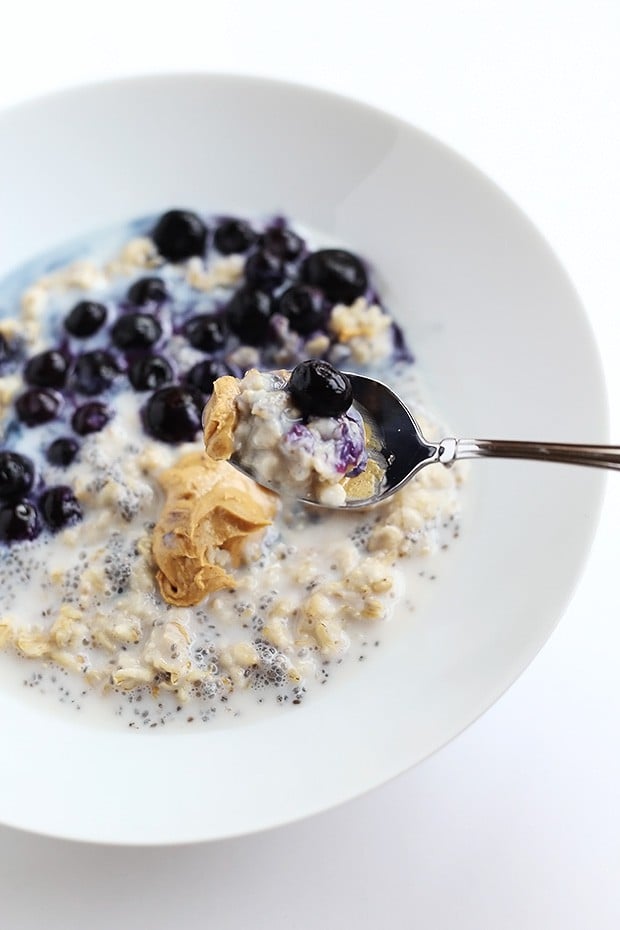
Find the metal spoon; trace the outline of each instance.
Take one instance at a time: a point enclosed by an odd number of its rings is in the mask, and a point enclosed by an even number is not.
[[[456,460],[487,457],[530,459],[614,469],[620,469],[620,447],[601,445],[554,443],[502,440],[445,438],[437,442],[430,441],[423,435],[419,426],[404,402],[386,385],[380,381],[360,375],[346,372],[353,388],[353,403],[370,427],[376,442],[381,447],[379,457],[386,470],[377,491],[369,497],[360,498],[351,496],[340,506],[304,497],[297,498],[304,503],[327,509],[351,509],[368,507],[384,500],[396,492],[424,468],[438,463],[449,468]],[[257,482],[279,493],[284,493],[284,488],[275,483],[271,485],[255,472],[251,464],[234,454],[230,460],[234,466]]]
[[[424,468],[437,462],[447,467],[460,459],[491,457],[527,459],[583,465],[603,468],[620,469],[620,447],[601,445],[554,443],[502,440],[445,438],[437,442],[427,441],[405,403],[385,383],[360,375],[347,373],[353,388],[354,403],[363,414],[366,410],[380,431],[384,457],[388,463],[383,484],[378,493],[368,499],[347,501],[343,508],[366,507],[379,502],[392,495]]]

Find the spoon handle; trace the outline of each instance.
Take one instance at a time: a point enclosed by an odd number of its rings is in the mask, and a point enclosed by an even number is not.
[[[573,464],[603,468],[620,469],[620,446],[581,444],[551,443],[523,441],[476,439],[444,439],[439,445],[439,461],[448,464],[458,459],[490,457],[528,459]]]

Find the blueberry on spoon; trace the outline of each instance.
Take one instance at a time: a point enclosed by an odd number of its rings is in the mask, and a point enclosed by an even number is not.
[[[287,387],[295,404],[304,416],[327,417],[337,417],[345,413],[352,406],[353,394],[351,383],[348,377],[324,360],[313,359],[299,363],[292,371]]]

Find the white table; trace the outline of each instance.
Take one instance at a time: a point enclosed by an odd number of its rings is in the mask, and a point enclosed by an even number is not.
[[[620,599],[616,593],[620,528],[620,476],[611,475],[604,514],[587,569],[558,630],[520,681],[475,725],[432,759],[371,795],[308,821],[254,837],[205,846],[139,850],[80,846],[0,829],[0,922],[7,930],[130,927],[170,930],[182,926],[230,928],[430,928],[434,930],[613,929],[620,926]],[[111,0],[97,8],[67,0],[46,4],[23,0],[5,11],[0,39],[0,105],[87,79],[157,70],[208,69],[268,74],[337,89],[394,111],[451,144],[495,179],[530,214],[568,268],[587,308],[600,345],[610,390],[612,435],[620,442],[620,119],[620,4],[615,0],[519,0],[436,0],[426,3],[263,0],[177,1],[173,4]]]

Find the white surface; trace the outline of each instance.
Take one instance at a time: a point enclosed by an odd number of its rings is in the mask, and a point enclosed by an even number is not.
[[[586,573],[561,625],[536,661],[499,704],[448,748],[406,776],[362,800],[300,825],[219,846],[140,852],[79,847],[1,830],[3,916],[8,926],[28,930],[44,919],[47,927],[107,927],[113,919],[162,929],[202,919],[227,930],[248,925],[309,928],[350,926],[552,928],[617,927],[620,917],[617,881],[620,868],[619,640],[615,586],[620,489],[612,474],[605,513]],[[612,405],[612,434],[620,437],[620,379],[614,368],[619,337],[618,218],[620,211],[618,96],[619,7],[614,3],[480,3],[397,4],[388,0],[361,17],[354,4],[315,2],[306,8],[287,3],[176,4],[159,17],[151,4],[109,4],[86,24],[82,6],[59,2],[36,20],[34,3],[15,8],[0,40],[0,104],[91,77],[183,66],[249,71],[303,80],[351,93],[399,113],[453,145],[504,186],[544,232],[573,277],[595,327],[606,365]]]
[[[476,170],[429,137],[390,116],[333,95],[280,82],[235,77],[194,75],[117,81],[30,104],[0,119],[0,199],[13,234],[0,261],[0,274],[42,247],[70,240],[97,220],[104,228],[118,216],[140,216],[156,205],[207,204],[214,213],[243,210],[252,215],[280,209],[372,258],[382,293],[414,347],[434,406],[464,434],[569,440],[605,438],[606,405],[599,364],[587,320],[562,268],[524,216]],[[298,708],[220,727],[167,728],[141,734],[89,725],[86,718],[23,700],[22,667],[6,669],[0,696],[5,762],[0,778],[0,822],[60,837],[118,843],[174,843],[236,836],[296,820],[362,794],[422,760],[483,713],[529,664],[558,622],[588,553],[604,485],[604,474],[590,470],[505,462],[475,464],[467,481],[461,539],[436,560],[403,567],[415,613],[401,600],[385,633],[376,629],[383,646],[362,666],[345,667]],[[347,522],[322,525],[323,542],[337,542]],[[242,180],[245,153],[255,143],[262,156]],[[45,147],[54,189],[30,151]],[[418,569],[438,576],[427,596],[416,582]],[[292,136],[285,149],[271,127],[282,124]],[[242,792],[238,781],[250,757],[253,771]],[[48,759],[44,786],[35,763],[41,755]],[[347,125],[347,145],[327,129]],[[217,138],[205,172],[201,156]],[[92,783],[107,786],[92,804]],[[167,127],[169,149],[161,139],[160,122]],[[179,795],[169,791],[174,780],[185,786]],[[22,217],[23,204],[40,205]],[[130,127],[142,123],[139,141]]]

